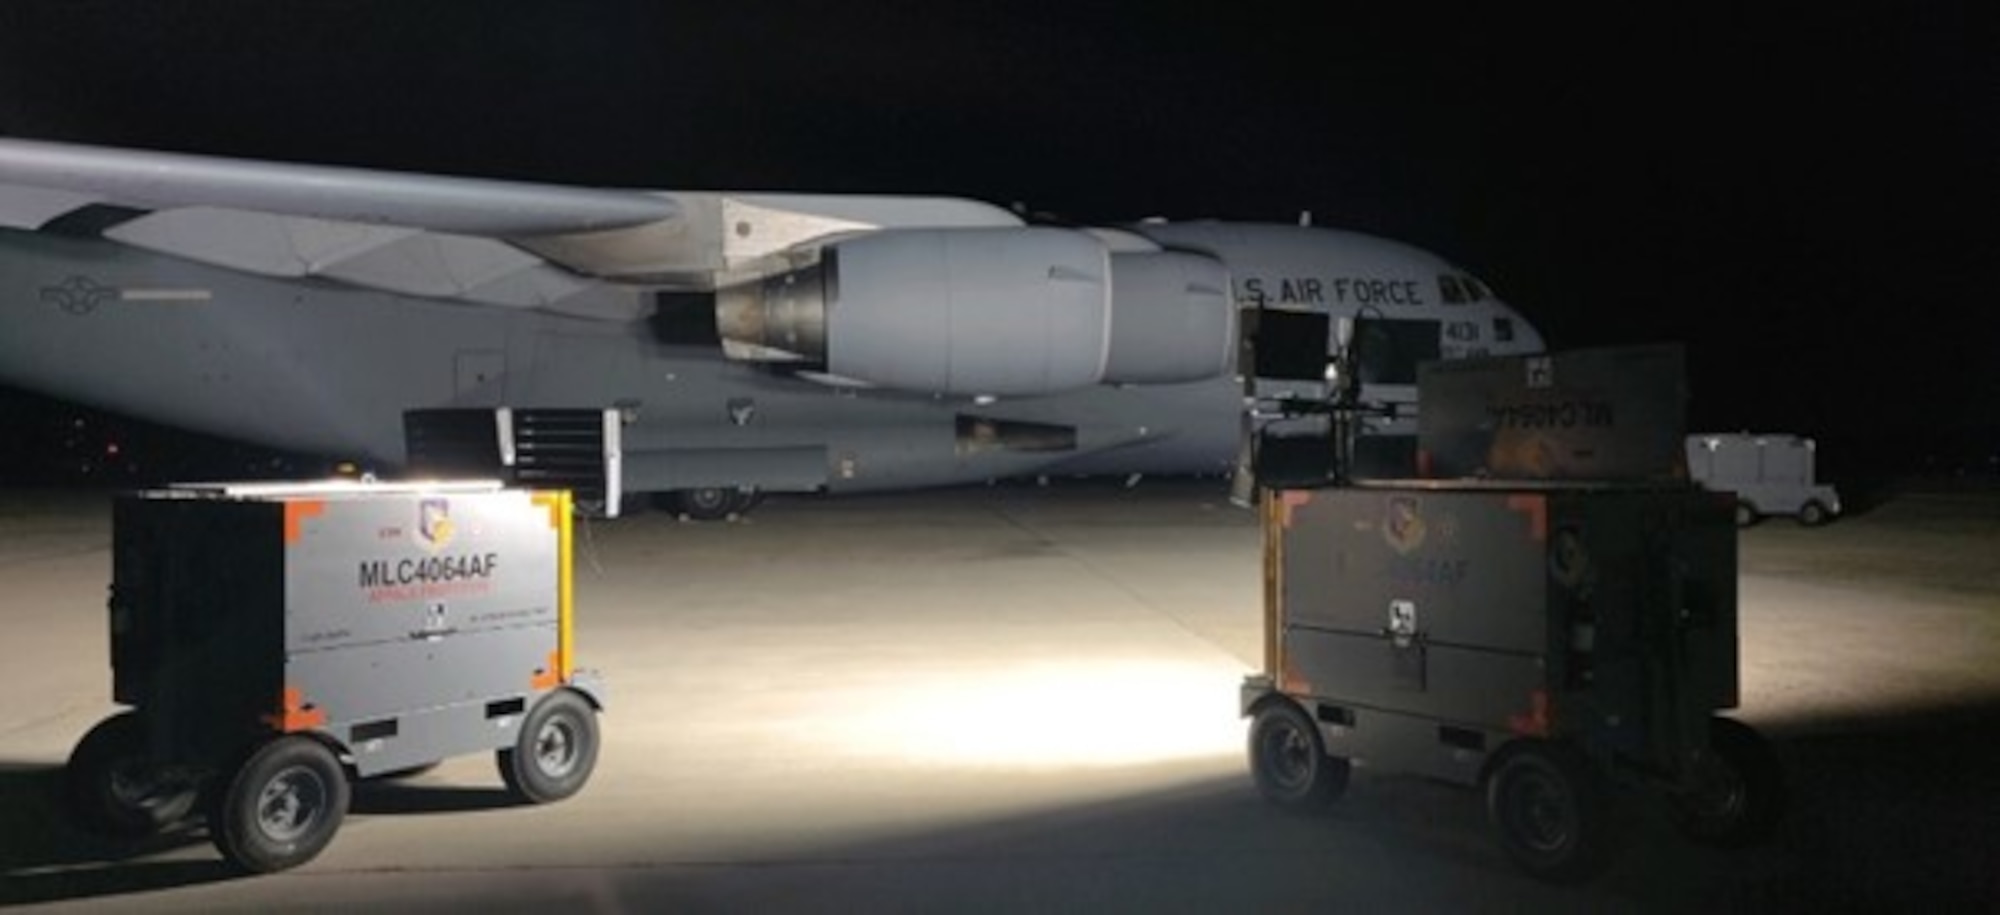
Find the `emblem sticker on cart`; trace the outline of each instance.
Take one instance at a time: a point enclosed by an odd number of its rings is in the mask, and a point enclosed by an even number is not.
[[[419,520],[418,533],[420,542],[434,552],[441,551],[449,545],[455,533],[455,527],[450,515],[449,500],[442,498],[421,499],[419,510]]]
[[[1395,496],[1388,499],[1385,517],[1382,524],[1383,536],[1388,545],[1399,554],[1407,554],[1422,546],[1426,537],[1426,524],[1420,512],[1420,501],[1414,496]]]
[[[358,568],[358,583],[370,603],[397,603],[490,594],[499,563],[499,553],[491,551],[450,553],[445,551],[456,539],[456,524],[451,515],[450,499],[425,497],[417,505],[417,525],[413,539],[423,552],[417,554],[363,559]]]

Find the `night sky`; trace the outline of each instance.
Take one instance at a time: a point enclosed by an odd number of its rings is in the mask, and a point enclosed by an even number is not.
[[[1087,223],[1156,216],[1314,222],[1393,236],[1439,252],[1478,273],[1561,347],[1676,341],[1689,347],[1696,427],[1799,431],[1910,460],[1962,464],[2000,450],[2000,245],[1991,221],[2000,209],[2000,35],[1966,4],[1908,4],[1896,11],[1707,11],[1681,3],[1658,13],[1524,14],[1517,4],[1441,5],[1236,2],[1208,5],[869,3],[864,13],[833,4],[228,2],[13,0],[0,6],[0,134],[345,165],[613,186],[947,194],[1012,204]],[[0,392],[0,412],[43,409],[24,395]]]

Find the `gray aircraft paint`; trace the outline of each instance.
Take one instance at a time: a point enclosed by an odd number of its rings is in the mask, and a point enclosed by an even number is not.
[[[511,239],[513,255],[494,255],[494,240],[319,220],[329,213],[354,216],[365,204],[316,202],[310,216],[176,209],[147,214],[133,203],[197,203],[209,187],[183,184],[136,199],[120,184],[43,188],[48,162],[22,162],[21,141],[0,141],[0,205],[7,224],[48,231],[0,230],[0,382],[131,415],[248,441],[393,466],[403,458],[402,411],[438,407],[617,407],[625,417],[626,488],[637,493],[726,485],[847,491],[941,485],[1036,473],[1227,473],[1238,447],[1243,384],[1226,368],[1203,381],[1097,384],[999,365],[989,377],[1025,379],[1058,392],[997,398],[857,386],[796,371],[797,366],[731,361],[719,347],[667,344],[651,322],[657,308],[699,308],[718,285],[776,276],[884,223],[947,231],[1007,232],[1012,214],[977,202],[941,199],[604,191],[507,184],[502,201],[579,202],[576,220],[669,217],[612,231]],[[1120,268],[1165,250],[1187,260],[1162,283],[1104,290],[1108,314],[1144,314],[1136,289],[1178,290],[1176,276],[1199,277],[1220,263],[1236,306],[1439,321],[1443,356],[1539,350],[1540,338],[1522,316],[1489,296],[1455,305],[1442,300],[1441,278],[1470,282],[1468,273],[1421,249],[1356,233],[1302,226],[1147,222],[1117,230],[1069,230],[1103,244],[1106,286],[1114,286]],[[1234,323],[1189,313],[1106,336],[1129,349],[1101,363],[1140,378],[1166,378],[1232,342]],[[508,215],[480,212],[476,183],[446,185],[453,230]],[[332,170],[364,199],[432,178]],[[317,167],[248,163],[247,181],[318,175]],[[201,160],[207,180],[229,182],[231,160]],[[1375,394],[1408,403],[1414,388],[1389,384]],[[1208,339],[1171,350],[1176,326]],[[109,159],[127,174],[154,153]],[[1189,303],[1219,292],[1191,279]],[[897,333],[897,321],[875,320],[868,332]],[[695,290],[693,298],[656,299],[659,290]],[[1512,323],[1512,340],[1494,339],[1495,321]],[[894,359],[895,346],[862,350]],[[75,228],[100,218],[96,233]]]

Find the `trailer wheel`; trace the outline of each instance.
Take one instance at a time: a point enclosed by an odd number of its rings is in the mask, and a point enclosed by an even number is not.
[[[1317,727],[1302,709],[1292,702],[1280,700],[1265,703],[1255,714],[1249,738],[1249,753],[1254,780],[1264,799],[1287,810],[1308,811],[1324,808],[1344,792],[1350,777],[1350,765],[1347,759],[1327,755]]]
[[[350,788],[345,773],[331,749],[311,737],[290,734],[268,742],[253,752],[219,795],[210,826],[213,842],[228,860],[250,872],[267,873],[295,867],[315,858],[335,836],[349,806]]]
[[[547,803],[567,798],[581,789],[594,769],[599,742],[594,710],[578,693],[565,689],[551,692],[537,704],[524,723],[515,747],[499,749],[495,757],[504,783],[515,796],[530,803]]]
[[[1740,528],[1745,528],[1755,525],[1761,518],[1761,514],[1753,503],[1739,499],[1736,504],[1734,517],[1736,526]]]
[[[1691,840],[1714,847],[1733,848],[1751,846],[1770,836],[1783,814],[1785,802],[1780,765],[1765,740],[1753,729],[1731,718],[1715,717],[1710,724],[1710,752],[1696,763],[1695,790],[1669,796],[1676,823]]]
[[[186,817],[197,799],[193,784],[168,776],[149,764],[147,723],[137,712],[125,711],[101,721],[81,738],[69,757],[65,769],[65,795],[78,821],[92,832],[115,838],[134,839],[154,834]]]
[[[1536,878],[1554,882],[1576,882],[1594,875],[1602,867],[1610,822],[1606,790],[1598,773],[1573,747],[1540,740],[1520,740],[1509,749],[1488,778],[1486,796],[1488,817],[1500,846],[1519,867]]]
[[[1829,520],[1830,514],[1824,505],[1816,500],[1808,500],[1800,509],[1797,515],[1797,521],[1804,526],[1819,526]]]

